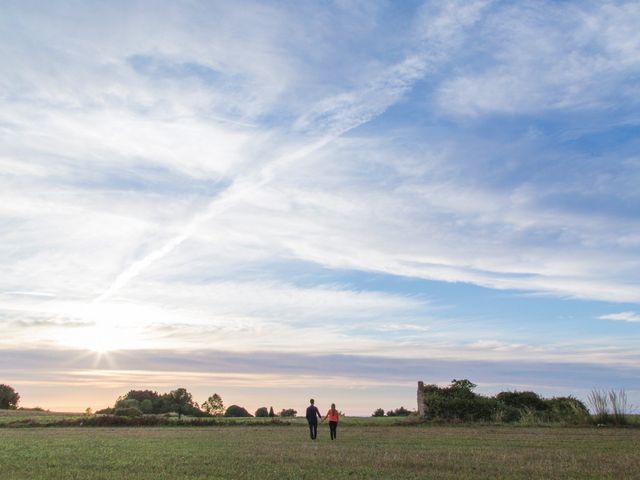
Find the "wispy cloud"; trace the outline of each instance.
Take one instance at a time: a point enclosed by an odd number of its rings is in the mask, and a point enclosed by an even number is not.
[[[599,317],[600,319],[605,320],[617,321],[630,322],[640,322],[640,314],[630,311],[623,312],[604,315]]]
[[[467,70],[444,82],[439,91],[439,105],[445,110],[455,114],[474,115],[489,113],[518,114],[571,109],[585,109],[618,105],[621,97],[632,103],[636,103],[637,84],[626,76],[629,69],[636,69],[640,60],[637,54],[640,37],[634,26],[640,18],[640,11],[634,2],[561,3],[547,2],[528,2],[495,10],[484,26],[486,33],[480,43],[473,46],[474,53],[487,59],[479,70],[473,63]]]
[[[162,3],[151,12],[122,4],[47,4],[36,10],[16,4],[7,6],[0,28],[0,179],[1,347],[86,347],[99,331],[113,348],[216,349],[239,352],[342,353],[396,357],[506,361],[524,356],[531,361],[632,365],[638,359],[628,346],[636,338],[618,333],[625,326],[598,320],[636,321],[640,299],[638,115],[638,6],[633,2],[568,2],[508,3],[479,1],[371,4],[339,2],[320,8],[312,2],[287,6],[247,1],[240,10],[233,2]],[[548,346],[526,338],[538,322],[553,322],[562,316],[549,307],[548,298],[564,301],[563,337]],[[504,309],[494,292],[536,295],[538,314]],[[126,332],[127,343],[119,345],[115,331]],[[301,341],[313,337],[312,348]]]
[[[529,388],[548,396],[572,393],[584,398],[592,388],[608,386],[612,380],[628,386],[628,394],[634,399],[639,391],[637,368],[576,363],[544,363],[524,361],[501,362],[483,360],[406,358],[402,359],[372,356],[326,355],[312,355],[281,353],[261,353],[241,354],[208,350],[187,352],[147,351],[113,353],[108,361],[74,351],[33,350],[29,351],[0,351],[0,365],[7,365],[7,359],[20,365],[18,369],[0,370],[4,379],[14,385],[32,405],[44,401],[61,387],[74,389],[77,394],[73,399],[58,399],[67,408],[80,410],[88,405],[102,407],[113,403],[117,396],[132,388],[147,388],[164,391],[182,386],[187,387],[200,401],[216,390],[227,402],[239,401],[246,406],[254,409],[265,403],[286,406],[302,406],[310,392],[318,392],[317,397],[326,403],[328,394],[352,414],[367,415],[380,405],[389,406],[399,402],[411,408],[417,379],[446,386],[453,378],[470,377],[482,391],[493,395],[501,390]]]

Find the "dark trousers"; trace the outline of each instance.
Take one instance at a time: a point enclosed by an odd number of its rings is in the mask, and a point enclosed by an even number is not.
[[[317,424],[318,426],[317,419],[316,419],[312,420],[308,420],[311,440],[315,440],[317,436]]]
[[[333,440],[336,439],[337,433],[337,426],[338,422],[332,421],[329,422],[329,423],[331,439]]]

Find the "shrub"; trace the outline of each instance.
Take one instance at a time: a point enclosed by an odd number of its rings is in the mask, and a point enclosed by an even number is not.
[[[582,401],[570,396],[568,397],[555,397],[551,399],[544,400],[547,407],[547,420],[553,422],[557,422],[577,424],[587,423],[590,417],[588,409]]]
[[[500,404],[497,407],[495,415],[495,421],[500,422],[508,423],[512,423],[520,421],[522,416],[522,410],[510,405]]]
[[[261,407],[257,409],[255,413],[255,417],[269,417],[269,410],[265,407]]]
[[[536,411],[546,410],[547,406],[542,398],[539,397],[536,393],[529,391],[520,392],[515,391],[500,392],[495,398],[506,405],[520,409],[528,408]]]
[[[458,421],[490,421],[495,418],[496,413],[498,409],[498,402],[495,398],[484,397],[476,394],[473,398],[462,398],[452,397],[449,401],[445,411],[445,418]]]
[[[297,415],[297,411],[294,409],[282,409],[279,415],[282,417],[294,417]]]
[[[485,397],[475,394],[472,390],[477,386],[468,380],[454,380],[449,387],[439,387],[435,385],[428,385],[424,387],[425,417],[433,419],[438,418],[453,421],[489,421],[495,418],[498,410],[499,402],[494,398]]]
[[[424,385],[424,394],[425,416],[430,419],[441,419],[451,421],[478,421],[519,422],[523,424],[535,424],[552,422],[557,423],[585,423],[588,418],[588,411],[583,403],[572,397],[560,397],[549,399],[544,399],[534,392],[528,391],[521,392],[513,391],[502,392],[494,397],[486,397],[473,392],[474,384],[467,380],[453,380],[449,387],[440,387],[436,385]],[[606,397],[606,403],[610,400]]]
[[[143,415],[141,411],[137,408],[133,407],[127,407],[125,408],[116,408],[114,412],[115,416],[124,417],[136,417],[141,416]]]
[[[385,414],[384,410],[382,408],[378,408],[373,412],[372,417],[383,417]]]
[[[96,427],[119,426],[157,426],[172,425],[174,422],[164,417],[152,415],[148,416],[122,416],[106,415],[104,416],[96,416],[83,419],[74,419],[64,420],[51,425],[54,426],[89,426]]]
[[[230,405],[226,410],[224,416],[227,417],[252,417],[252,415],[244,408],[237,405]]]
[[[412,412],[406,409],[402,406],[394,410],[391,410],[387,412],[387,416],[391,417],[400,416],[409,416]]]

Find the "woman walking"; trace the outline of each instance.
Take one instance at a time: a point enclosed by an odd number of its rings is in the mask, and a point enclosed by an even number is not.
[[[334,403],[332,403],[330,409],[327,413],[323,420],[329,419],[330,433],[332,440],[336,439],[337,433],[337,427],[339,419],[339,412],[337,411]]]

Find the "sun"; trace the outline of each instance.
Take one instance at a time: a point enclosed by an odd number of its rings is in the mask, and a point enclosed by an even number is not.
[[[120,305],[92,303],[76,310],[75,317],[85,322],[85,325],[64,329],[56,339],[58,343],[71,348],[91,351],[99,354],[103,354],[116,350],[143,348],[146,343],[142,335],[140,326],[141,312],[126,305]]]
[[[94,325],[76,328],[70,331],[66,331],[60,341],[66,346],[78,349],[89,350],[93,352],[102,354],[112,351],[130,347],[131,339],[126,339],[127,333],[119,330],[101,322]]]

